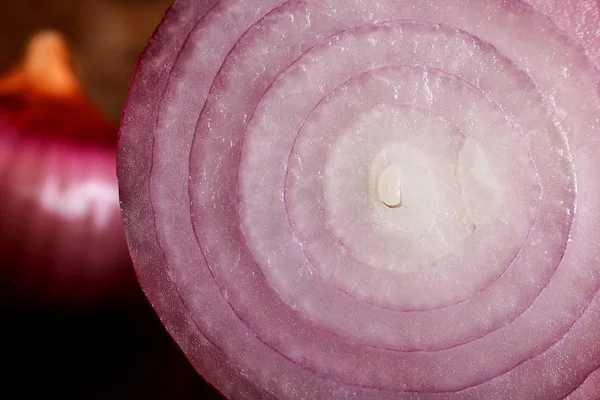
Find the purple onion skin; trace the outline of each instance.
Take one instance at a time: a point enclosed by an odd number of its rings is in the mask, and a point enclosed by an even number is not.
[[[28,48],[25,61],[0,78],[0,285],[4,301],[22,306],[72,308],[122,306],[140,297],[128,252],[121,222],[116,175],[116,130],[91,104],[81,90],[72,71],[67,47],[61,36],[53,32],[42,32],[33,38]]]
[[[254,177],[239,165],[264,166],[279,149],[267,142],[261,148],[257,143],[290,121],[296,132],[305,132],[305,109],[313,111],[335,100],[335,90],[323,94],[322,102],[311,103],[293,80],[271,83],[279,76],[305,78],[301,72],[316,64],[323,74],[331,71],[317,63],[327,49],[344,40],[328,31],[316,40],[277,54],[279,42],[261,47],[260,28],[283,21],[285,12],[298,11],[296,2],[230,0],[225,2],[180,0],[170,10],[141,57],[122,118],[118,160],[119,187],[129,247],[143,289],[167,330],[199,373],[229,399],[408,399],[413,400],[482,399],[597,400],[600,396],[600,337],[598,289],[597,248],[592,238],[600,217],[593,199],[599,185],[591,179],[599,171],[589,139],[597,142],[598,128],[589,118],[600,115],[597,92],[600,62],[600,3],[588,0],[515,0],[480,2],[527,33],[518,21],[531,19],[545,31],[572,63],[564,68],[565,83],[581,84],[568,73],[572,67],[589,83],[582,91],[593,106],[570,104],[571,113],[558,113],[573,138],[564,148],[546,146],[567,158],[563,186],[561,165],[554,163],[557,186],[544,182],[560,204],[562,213],[547,214],[547,224],[530,230],[544,238],[556,234],[556,248],[539,252],[539,265],[555,264],[536,285],[528,268],[518,283],[526,288],[514,294],[503,271],[471,298],[435,308],[396,309],[376,306],[377,296],[356,294],[335,285],[347,278],[342,273],[305,278],[319,273],[310,256],[318,255],[318,241],[302,243],[304,247],[293,253],[301,240],[290,221],[302,204],[289,204],[288,170],[303,171],[294,163],[295,148],[290,149],[285,168],[273,161],[273,178],[267,172]],[[395,31],[410,37],[411,30],[454,37],[480,32],[464,51],[489,51],[498,70],[522,73],[508,76],[523,87],[523,96],[530,100],[540,89],[546,102],[556,100],[549,90],[553,85],[543,68],[531,72],[537,53],[516,59],[506,35],[522,45],[530,38],[501,33],[496,44],[483,17],[449,36],[445,19],[429,21],[431,13],[445,14],[432,1],[400,2],[408,13],[415,12],[427,22],[407,23]],[[463,313],[464,320],[444,319],[444,308],[477,306],[477,300],[493,290],[496,279],[508,289],[494,296],[487,313]],[[441,3],[457,24],[480,3],[448,0]],[[291,258],[302,251],[314,269],[306,270],[301,262],[284,271],[269,262],[276,256]],[[387,314],[417,321],[404,337],[397,326],[383,334]],[[420,337],[409,334],[423,328],[416,318],[426,315],[444,322]],[[456,78],[485,94],[486,74]],[[343,18],[353,21],[352,14],[339,11],[317,15],[334,26]],[[264,75],[258,69],[259,50],[276,54],[265,62]],[[557,84],[558,99],[569,99],[569,89]],[[479,319],[478,331],[459,331]],[[281,100],[280,120],[274,110],[278,95]],[[283,197],[280,211],[266,212]],[[306,15],[306,31],[318,22]],[[506,96],[510,103],[521,93],[515,90]],[[278,185],[269,198],[269,178]],[[300,105],[286,108],[286,101],[293,98]],[[387,23],[402,25],[402,14]],[[308,122],[321,122],[326,118],[319,114]],[[295,24],[302,12],[286,18]],[[536,47],[552,53],[542,40]],[[557,76],[555,66],[547,68],[549,76]],[[397,334],[407,342],[387,340]],[[385,30],[379,22],[368,28]],[[415,44],[415,54],[427,53]],[[314,77],[320,90],[327,86]],[[382,324],[360,323],[362,318]],[[299,60],[304,68],[291,68]],[[256,50],[254,59],[245,50]],[[575,187],[572,177],[582,178]],[[341,79],[337,89],[349,82]],[[361,311],[373,308],[373,315]]]

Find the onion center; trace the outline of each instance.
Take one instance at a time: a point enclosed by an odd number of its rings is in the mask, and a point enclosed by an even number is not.
[[[390,208],[398,208],[402,206],[402,171],[399,165],[389,165],[381,174],[379,180],[377,189],[379,198],[384,205]]]

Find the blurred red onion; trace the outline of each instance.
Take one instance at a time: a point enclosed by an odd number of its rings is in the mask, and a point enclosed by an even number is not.
[[[0,78],[0,279],[3,295],[24,304],[70,306],[103,306],[113,302],[129,301],[137,294],[135,277],[131,267],[121,222],[115,169],[117,132],[85,97],[71,69],[69,51],[61,34],[47,30],[33,37],[26,51],[23,63]]]

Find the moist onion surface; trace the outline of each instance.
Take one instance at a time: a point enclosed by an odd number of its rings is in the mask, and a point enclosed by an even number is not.
[[[514,0],[372,1],[180,0],[170,9],[140,60],[122,120],[118,168],[124,223],[140,282],[162,321],[199,373],[229,399],[594,399],[600,395],[600,261],[597,239],[600,228],[600,100],[598,96],[600,49],[599,3],[583,0],[522,2]]]

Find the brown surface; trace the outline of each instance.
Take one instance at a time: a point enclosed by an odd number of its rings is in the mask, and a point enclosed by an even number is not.
[[[4,70],[18,60],[29,37],[38,30],[48,28],[57,29],[65,34],[73,48],[78,74],[84,87],[94,102],[116,123],[119,118],[137,58],[172,0],[0,0],[0,69]]]

